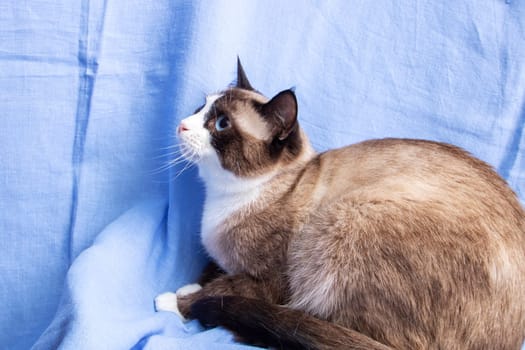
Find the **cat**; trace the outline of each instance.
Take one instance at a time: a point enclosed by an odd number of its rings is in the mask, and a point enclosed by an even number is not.
[[[317,154],[297,121],[298,105],[294,90],[284,90],[269,100],[252,87],[239,60],[237,64],[237,84],[218,94],[207,96],[205,104],[177,127],[183,155],[197,166],[207,189],[202,222],[202,244],[218,267],[212,265],[203,281],[156,297],[156,309],[178,312],[184,318],[198,319],[205,326],[222,326],[232,331],[240,340],[249,344],[286,349],[519,349],[525,338],[525,213],[514,193],[489,165],[452,145],[430,141],[392,138],[371,140]]]

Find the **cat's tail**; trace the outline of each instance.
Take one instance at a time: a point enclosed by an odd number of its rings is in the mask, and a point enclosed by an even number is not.
[[[287,350],[302,349],[332,350],[336,349],[391,350],[393,349],[378,342],[363,334],[311,316],[301,311],[270,304],[264,301],[234,296],[225,296],[223,297],[207,297],[199,300],[191,307],[191,317],[199,320],[203,325],[208,327],[221,326],[231,331],[242,341],[249,344]]]

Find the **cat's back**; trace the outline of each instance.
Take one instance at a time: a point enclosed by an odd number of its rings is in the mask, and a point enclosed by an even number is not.
[[[460,148],[447,144],[423,140],[389,138],[366,141],[320,154],[318,158],[313,160],[311,165],[318,177],[318,181],[323,182],[324,198],[329,201],[335,200],[334,196],[352,196],[366,200],[408,201],[413,202],[441,204],[447,207],[458,206],[465,210],[477,212],[490,211],[498,211],[497,215],[512,216],[524,216],[523,211],[515,195],[502,178],[486,163],[472,156]],[[467,202],[469,207],[463,207]]]

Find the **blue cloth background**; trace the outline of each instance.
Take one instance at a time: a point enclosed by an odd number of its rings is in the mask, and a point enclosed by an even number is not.
[[[394,1],[259,1],[5,0],[0,3],[0,243],[0,349],[242,349],[225,330],[203,331],[195,321],[184,325],[173,314],[153,312],[153,296],[195,280],[206,260],[198,235],[203,192],[194,167],[177,176],[182,166],[162,171],[172,152],[174,126],[203,102],[205,94],[223,88],[234,79],[236,54],[240,55],[252,84],[268,96],[295,85],[300,105],[300,120],[318,151],[370,138],[389,137],[425,138],[458,144],[494,166],[524,201],[525,197],[525,3],[521,1],[486,0],[450,1],[410,0]]]

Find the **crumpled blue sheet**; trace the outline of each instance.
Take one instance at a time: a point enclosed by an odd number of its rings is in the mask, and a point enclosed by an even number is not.
[[[236,56],[240,56],[253,86],[269,96],[295,85],[299,101],[299,119],[319,151],[371,138],[408,136],[456,143],[494,166],[525,203],[525,2],[499,0],[448,2],[416,0],[386,1],[238,1],[40,0],[27,2],[8,0],[0,3],[0,238],[2,246],[0,257],[0,349],[242,349],[227,331],[217,329],[204,331],[195,321],[183,325],[174,314],[153,312],[153,296],[196,280],[207,257],[199,243],[199,222],[204,195],[194,167],[181,173],[184,163],[165,170],[164,165],[174,157],[173,127],[203,102],[205,94],[224,88],[234,79]]]

